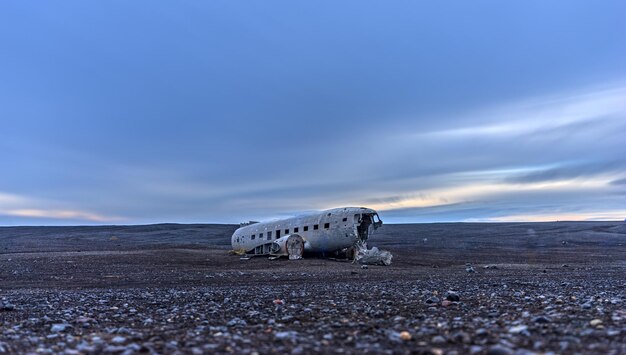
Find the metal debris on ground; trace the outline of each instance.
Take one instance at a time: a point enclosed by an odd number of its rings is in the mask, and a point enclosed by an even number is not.
[[[372,249],[367,249],[367,246],[365,242],[360,242],[355,245],[356,252],[355,255],[355,261],[363,265],[382,265],[386,266],[390,265],[393,255],[389,251],[381,250],[376,247],[370,248]]]

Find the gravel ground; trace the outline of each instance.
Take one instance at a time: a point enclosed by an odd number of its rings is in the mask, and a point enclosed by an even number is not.
[[[435,354],[626,353],[626,311],[624,304],[626,273],[625,223],[554,223],[550,224],[454,225],[387,225],[371,242],[394,252],[393,264],[388,267],[370,266],[366,269],[351,263],[312,258],[299,261],[256,259],[242,261],[226,253],[232,226],[191,226],[169,225],[132,227],[0,228],[0,304],[0,353],[237,353],[428,353]]]

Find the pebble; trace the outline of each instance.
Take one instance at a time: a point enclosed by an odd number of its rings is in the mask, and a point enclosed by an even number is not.
[[[401,340],[408,341],[412,339],[412,337],[410,333],[406,331],[402,331],[399,336]]]
[[[602,320],[598,319],[594,319],[589,322],[589,323],[591,326],[596,327],[602,325]]]
[[[0,311],[8,312],[11,311],[15,310],[15,306],[12,304],[8,302],[4,302],[6,303],[2,303],[2,304],[0,307]]]
[[[521,332],[526,332],[528,328],[526,325],[518,325],[510,328],[509,329],[509,333],[516,334],[523,333]]]
[[[297,332],[293,331],[281,331],[283,332],[279,332],[275,333],[275,338],[280,340],[293,339],[297,338],[298,334]]]
[[[436,304],[440,302],[440,300],[439,298],[435,296],[431,296],[425,301],[427,305],[428,304]]]
[[[56,323],[58,324],[53,324],[50,329],[51,332],[63,332],[67,330],[72,327],[71,325],[64,323]]]
[[[454,302],[458,302],[460,301],[460,297],[456,292],[452,291],[448,291],[446,294],[446,300]]]
[[[441,344],[446,343],[446,339],[442,336],[440,335],[436,335],[438,336],[434,336],[431,341],[434,344]]]
[[[513,351],[510,348],[499,345],[495,345],[495,346],[490,347],[487,352],[487,355],[513,355]]]
[[[116,336],[112,338],[111,341],[116,344],[121,344],[126,342],[126,338],[122,336]]]
[[[532,319],[536,323],[545,324],[550,323],[550,319],[548,317],[542,316],[538,316]]]

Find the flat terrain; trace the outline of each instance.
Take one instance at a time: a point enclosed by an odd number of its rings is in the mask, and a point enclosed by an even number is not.
[[[441,353],[516,354],[539,353],[626,353],[626,311],[624,304],[626,285],[626,222],[556,222],[550,223],[384,225],[368,243],[394,253],[392,266],[369,266],[366,270],[353,263],[316,258],[294,261],[257,258],[245,261],[227,254],[234,225],[175,225],[83,227],[0,227],[0,352],[133,353]]]

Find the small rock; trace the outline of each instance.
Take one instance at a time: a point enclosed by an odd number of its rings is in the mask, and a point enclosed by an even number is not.
[[[546,324],[546,323],[550,323],[550,319],[548,317],[542,316],[538,316],[533,319],[533,320],[535,323]]]
[[[526,325],[517,325],[519,326],[514,326],[509,329],[509,333],[516,334],[518,334],[527,331],[527,327],[528,328]]]
[[[72,328],[72,326],[68,324],[64,323],[56,323],[58,324],[53,324],[50,329],[51,332],[63,332],[71,328]]]
[[[406,331],[402,331],[399,336],[401,340],[408,341],[412,339],[412,337],[410,333]]]
[[[446,300],[454,302],[458,302],[460,301],[460,297],[459,296],[456,292],[452,291],[448,291],[446,294]]]
[[[475,354],[483,352],[483,347],[478,345],[472,345],[470,348],[470,354]]]
[[[429,297],[426,301],[427,304],[434,304],[439,303],[440,299],[439,298],[435,296],[430,296],[432,297]]]
[[[227,326],[231,327],[240,326],[246,326],[247,324],[247,322],[246,321],[239,318],[233,318],[233,319],[228,322],[227,321]]]
[[[122,344],[126,342],[126,338],[122,336],[114,336],[116,337],[112,338],[111,342],[117,344]]]
[[[276,332],[275,334],[275,338],[281,340],[291,339],[295,339],[297,337],[298,333],[294,331],[284,331],[280,332]]]
[[[431,341],[434,344],[441,344],[446,343],[446,339],[442,336],[440,335],[436,335],[438,336],[434,336]]]
[[[467,266],[469,267],[465,267],[467,268],[465,269],[467,273],[475,273],[475,269],[471,266]]]
[[[0,305],[0,311],[11,311],[15,310],[15,306],[13,304],[6,302],[7,303],[3,303],[1,307]]]
[[[361,269],[368,269],[368,265],[361,265]]]
[[[513,351],[507,347],[506,347],[499,345],[494,345],[496,346],[492,346],[487,352],[487,355],[512,355]]]
[[[591,326],[596,327],[602,324],[603,323],[602,320],[598,319],[594,319],[589,322],[589,323]]]
[[[453,333],[451,337],[455,342],[459,343],[463,343],[468,344],[471,342],[471,338],[469,334],[465,332],[461,331],[460,331]]]

